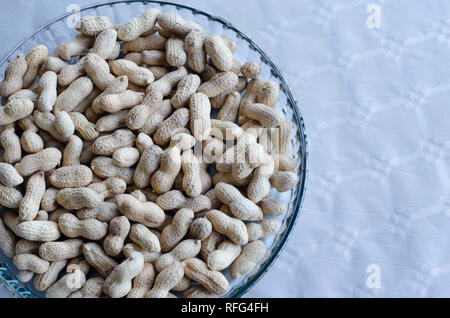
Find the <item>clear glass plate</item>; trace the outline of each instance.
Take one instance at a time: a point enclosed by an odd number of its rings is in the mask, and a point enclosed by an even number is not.
[[[231,38],[237,43],[238,49],[234,56],[242,62],[249,61],[260,61],[262,70],[260,78],[273,81],[279,84],[281,92],[278,107],[285,115],[287,121],[291,122],[294,133],[292,141],[292,156],[298,161],[297,172],[301,180],[292,191],[280,194],[272,189],[271,195],[289,206],[286,214],[277,218],[282,224],[280,231],[274,236],[264,241],[267,247],[267,252],[257,265],[248,274],[237,280],[232,280],[227,272],[223,273],[230,279],[230,289],[223,297],[235,298],[244,295],[264,274],[274,262],[282,249],[295,225],[299,214],[305,190],[307,171],[307,142],[303,120],[297,103],[289,86],[282,75],[280,70],[264,51],[253,41],[227,21],[221,18],[197,9],[182,5],[161,1],[114,1],[84,8],[80,11],[82,15],[95,15],[111,17],[115,23],[123,23],[133,17],[139,16],[147,9],[151,7],[158,7],[162,12],[176,11],[186,19],[193,20],[203,25],[207,34],[211,33],[224,34]],[[70,13],[62,16],[42,27],[35,33],[17,45],[0,60],[0,74],[4,74],[5,69],[10,62],[19,53],[25,54],[29,50],[39,44],[45,44],[51,53],[59,43],[72,40],[76,33],[76,29],[67,27],[67,21],[70,17]],[[25,284],[18,281],[16,276],[17,272],[11,260],[0,252],[0,284],[4,285],[15,297],[42,297],[43,294],[35,290],[32,282]]]

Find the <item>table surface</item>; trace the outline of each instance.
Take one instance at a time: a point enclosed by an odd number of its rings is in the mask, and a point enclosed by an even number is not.
[[[450,297],[450,238],[447,230],[450,225],[450,108],[448,104],[450,91],[450,2],[445,0],[428,1],[346,0],[321,1],[309,0],[207,0],[191,0],[182,2],[226,18],[258,42],[279,65],[293,89],[303,114],[309,141],[310,162],[307,192],[299,221],[281,256],[270,270],[246,296],[251,297]],[[1,54],[38,27],[66,11],[73,0],[0,0],[3,9],[0,13]],[[76,0],[82,7],[94,2],[86,0]],[[6,291],[0,290],[0,297],[8,297]]]

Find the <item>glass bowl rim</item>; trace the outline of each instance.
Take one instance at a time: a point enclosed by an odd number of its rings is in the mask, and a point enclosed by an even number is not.
[[[272,59],[257,43],[227,20],[223,18],[209,13],[191,6],[167,1],[151,0],[113,0],[115,1],[102,2],[82,7],[79,12],[90,10],[105,6],[113,6],[117,4],[138,3],[149,4],[154,3],[163,6],[172,6],[192,11],[193,13],[205,16],[209,19],[220,23],[225,27],[233,31],[252,46],[265,60],[265,61],[275,73],[282,85],[286,94],[288,100],[291,104],[293,109],[294,117],[298,127],[298,131],[297,135],[300,141],[301,158],[300,173],[300,187],[297,195],[295,199],[295,204],[292,214],[287,221],[286,228],[280,240],[279,244],[270,251],[271,254],[267,260],[262,264],[260,269],[241,287],[231,296],[235,298],[239,298],[243,295],[258,282],[276,261],[285,245],[295,226],[302,206],[305,194],[308,174],[308,157],[307,146],[308,142],[305,129],[304,121],[296,99],[290,86],[285,79],[282,72]],[[16,51],[17,51],[27,42],[54,24],[74,14],[73,12],[68,12],[54,19],[38,28],[37,31],[28,36],[6,52],[0,60],[0,66],[4,66]],[[12,284],[0,276],[0,285],[4,285],[4,287],[16,297],[23,297],[22,292],[18,291]],[[6,270],[9,269],[6,263]],[[19,283],[14,280],[13,283]]]

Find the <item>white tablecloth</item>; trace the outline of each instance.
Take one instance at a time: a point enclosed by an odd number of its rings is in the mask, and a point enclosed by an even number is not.
[[[310,155],[309,182],[300,219],[282,255],[271,269],[246,296],[257,297],[450,297],[450,236],[446,234],[450,226],[450,105],[450,1],[340,0],[327,1],[305,0],[192,0],[179,2],[197,7],[226,18],[257,41],[271,55],[287,77],[300,103],[307,129]],[[69,4],[76,3],[83,6],[93,2],[88,0],[1,0],[0,20],[1,54],[42,24],[64,12]],[[0,291],[0,296],[7,297],[6,291]]]

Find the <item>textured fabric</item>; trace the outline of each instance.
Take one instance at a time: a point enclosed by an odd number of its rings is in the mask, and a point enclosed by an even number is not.
[[[298,223],[283,253],[269,271],[246,296],[257,297],[450,297],[450,238],[447,232],[450,225],[450,124],[450,108],[448,104],[450,93],[450,1],[352,0],[319,1],[315,0],[191,0],[182,2],[226,18],[260,44],[281,68],[293,89],[303,113],[308,136],[310,157],[309,182],[303,207]],[[71,2],[85,6],[92,1],[46,0],[1,0],[0,20],[1,54],[40,25],[64,12]]]

